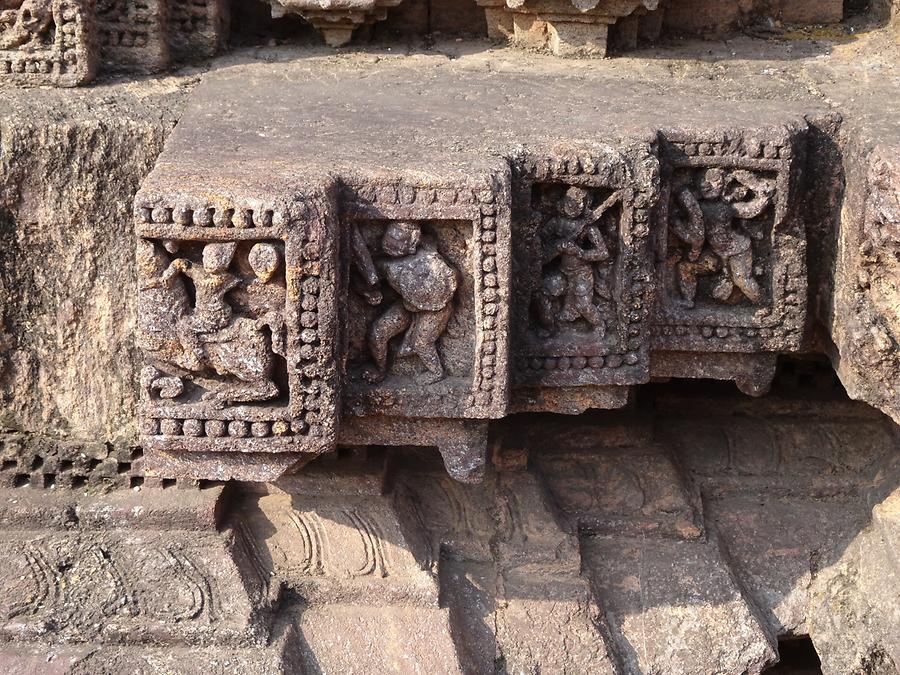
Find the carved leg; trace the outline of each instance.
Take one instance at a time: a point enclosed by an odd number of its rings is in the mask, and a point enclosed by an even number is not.
[[[435,344],[446,328],[453,309],[449,303],[444,309],[434,312],[422,312],[417,314],[415,322],[411,329],[411,345],[429,371],[430,377],[426,379],[430,384],[444,378],[444,369]]]
[[[575,295],[575,303],[579,314],[593,326],[599,326],[603,324],[603,317],[599,310],[593,303],[593,290],[589,293]]]
[[[682,296],[684,306],[688,308],[694,308],[698,285],[698,280],[696,272],[692,263],[679,263],[677,269],[677,279],[680,292]]]
[[[389,343],[392,338],[402,333],[409,328],[411,321],[411,314],[405,309],[401,303],[395,303],[373,323],[370,329],[368,339],[370,352],[374,363],[374,368],[368,369],[364,374],[365,379],[372,383],[377,383],[384,379],[387,369],[387,359]]]
[[[731,278],[735,284],[752,303],[757,304],[763,299],[763,291],[753,275],[752,269],[753,263],[752,252],[748,250],[746,252],[733,256],[728,259],[728,267]]]

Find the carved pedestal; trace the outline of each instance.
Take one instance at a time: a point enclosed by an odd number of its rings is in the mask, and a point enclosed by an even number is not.
[[[638,17],[649,11],[654,12],[658,10],[659,0],[477,0],[478,4],[484,6],[489,36],[495,38],[507,38],[522,47],[543,49],[548,48],[558,56],[606,56],[609,30],[612,25],[626,17],[633,20],[634,42],[637,36]]]
[[[403,0],[352,0],[332,4],[328,2],[323,3],[312,0],[268,0],[272,7],[272,16],[276,18],[287,15],[297,15],[314,26],[322,35],[329,46],[338,47],[348,44],[351,40],[354,32],[358,27],[370,25],[385,19],[389,8],[399,5]]]

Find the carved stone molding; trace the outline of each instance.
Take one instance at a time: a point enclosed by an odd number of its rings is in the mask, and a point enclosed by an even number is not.
[[[637,19],[649,13],[656,13],[659,8],[659,0],[476,0],[485,10],[489,37],[508,38],[517,45],[528,48],[548,49],[558,56],[606,56],[609,28],[618,21],[626,17]],[[633,27],[636,32],[640,23],[635,20]]]
[[[8,81],[14,84],[31,86],[50,85],[71,87],[88,82],[95,75],[98,61],[93,0],[15,0],[10,3],[5,3],[0,11],[0,81]]]
[[[297,15],[314,26],[322,35],[329,46],[338,47],[348,44],[352,39],[354,31],[359,27],[371,25],[386,18],[388,9],[399,5],[403,0],[354,0],[317,2],[316,0],[269,0],[273,18],[289,15]]]

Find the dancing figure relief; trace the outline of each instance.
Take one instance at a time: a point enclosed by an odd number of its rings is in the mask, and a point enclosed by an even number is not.
[[[599,223],[601,219],[620,199],[619,193],[615,192],[595,208],[591,206],[593,195],[589,190],[571,185],[552,208],[554,213],[541,225],[540,233],[542,244],[542,271],[541,286],[535,294],[533,303],[539,324],[548,333],[555,332],[561,324],[570,324],[583,319],[594,331],[605,334],[605,319],[597,303],[612,300],[609,272],[613,257]]]
[[[675,202],[680,212],[673,216],[670,225],[676,251],[669,260],[676,272],[676,279],[683,306],[694,308],[697,299],[700,277],[718,275],[710,294],[718,302],[733,302],[735,294],[753,304],[760,304],[764,299],[765,293],[754,272],[753,238],[740,227],[735,224],[735,220],[751,220],[760,216],[771,206],[775,190],[771,182],[744,170],[726,171],[719,168],[708,168],[695,173],[693,184],[684,185],[675,196]]]
[[[372,384],[382,382],[388,373],[390,344],[393,339],[403,336],[397,352],[398,359],[417,355],[427,371],[418,378],[424,384],[436,383],[445,377],[445,370],[436,344],[446,329],[454,309],[453,300],[460,283],[458,271],[429,243],[423,242],[421,225],[408,221],[399,221],[388,224],[379,242],[382,255],[374,259],[358,228],[354,227],[350,238],[354,264],[359,271],[364,284],[358,291],[369,304],[384,309],[368,328],[366,339],[372,362],[363,372],[363,379]]]

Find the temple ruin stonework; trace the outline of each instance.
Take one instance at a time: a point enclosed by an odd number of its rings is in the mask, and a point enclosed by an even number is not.
[[[0,673],[340,673],[897,674],[900,658],[900,49],[899,2],[652,0],[0,0]]]

